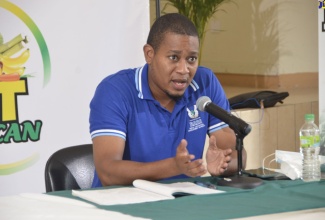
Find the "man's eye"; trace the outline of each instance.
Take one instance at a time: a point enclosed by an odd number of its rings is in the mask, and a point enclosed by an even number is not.
[[[197,60],[197,57],[190,57],[188,60],[188,61],[193,63],[194,62]]]
[[[174,55],[170,56],[169,55],[169,59],[174,60],[172,61],[177,61],[178,59],[178,57]]]

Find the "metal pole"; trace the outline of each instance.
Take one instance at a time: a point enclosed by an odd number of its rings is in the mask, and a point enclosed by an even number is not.
[[[156,0],[156,19],[160,17],[160,0]]]

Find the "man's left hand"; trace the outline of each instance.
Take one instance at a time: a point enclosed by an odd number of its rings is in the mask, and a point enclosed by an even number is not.
[[[207,166],[208,172],[213,176],[218,176],[222,174],[227,170],[229,162],[231,161],[231,157],[232,151],[231,149],[226,149],[224,150],[217,147],[215,138],[212,134],[209,141],[209,146],[207,150],[206,156]]]

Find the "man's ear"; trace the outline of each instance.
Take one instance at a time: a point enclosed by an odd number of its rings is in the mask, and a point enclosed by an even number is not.
[[[145,59],[148,64],[150,64],[151,63],[154,56],[154,50],[152,46],[148,44],[145,44],[143,48]]]

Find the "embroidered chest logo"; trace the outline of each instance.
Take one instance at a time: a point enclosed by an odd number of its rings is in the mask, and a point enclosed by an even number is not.
[[[189,110],[191,109],[187,108],[188,116],[192,119],[197,118],[199,114],[197,108],[197,106],[196,105],[192,106],[194,107],[194,110]]]
[[[188,132],[191,132],[201,128],[205,127],[205,126],[202,121],[200,117],[199,118],[199,113],[196,105],[194,105],[192,110],[188,108],[187,109],[188,115],[190,119],[189,122],[189,127]]]

